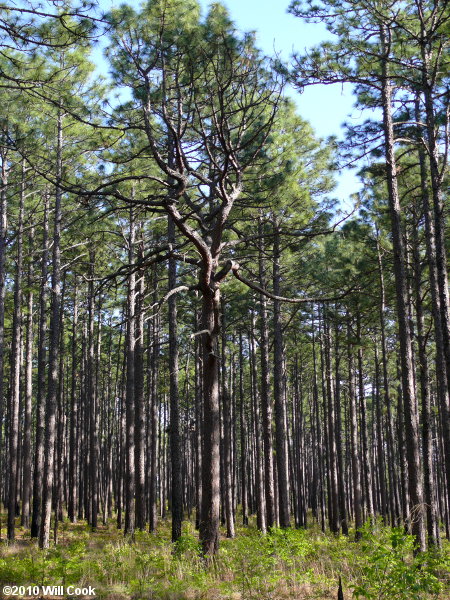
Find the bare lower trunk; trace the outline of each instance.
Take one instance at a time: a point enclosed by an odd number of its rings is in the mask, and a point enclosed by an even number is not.
[[[159,365],[159,320],[157,315],[152,323],[151,332],[152,348],[149,356],[151,376],[150,395],[150,413],[149,417],[150,435],[150,459],[148,468],[150,472],[149,477],[149,504],[148,508],[149,516],[149,529],[150,533],[155,533],[157,524],[157,449],[159,429],[158,412],[158,387]],[[153,301],[156,302],[157,286],[157,271],[155,266],[153,277],[154,294]]]
[[[4,401],[4,328],[5,306],[5,262],[7,228],[7,196],[8,176],[7,151],[3,146],[0,150],[1,166],[0,214],[0,423],[3,423],[5,410]],[[3,451],[3,427],[0,425],[0,503],[4,495],[3,485],[3,463],[2,459]],[[0,538],[1,536],[1,521],[0,523]]]
[[[62,190],[57,184],[55,198],[54,226],[53,235],[52,275],[50,333],[49,364],[49,371],[46,412],[45,461],[44,472],[42,506],[42,518],[40,529],[39,544],[41,548],[48,548],[50,540],[50,525],[54,476],[55,441],[56,437],[56,420],[58,385],[58,361],[60,325],[61,295],[61,252],[60,248],[61,228],[61,204]],[[58,116],[57,176],[57,181],[61,181],[62,169],[62,117],[61,112]]]
[[[223,317],[222,330],[222,342],[221,346],[222,364],[221,374],[222,376],[222,402],[223,424],[223,447],[224,485],[225,507],[225,512],[227,531],[227,537],[232,538],[235,536],[235,520],[233,500],[233,482],[232,471],[233,467],[232,454],[232,415],[231,398],[227,379],[228,375],[226,357],[226,336],[224,320]]]
[[[361,528],[363,524],[362,509],[361,479],[360,472],[360,461],[358,449],[359,448],[358,439],[358,426],[355,391],[354,380],[354,366],[353,351],[351,343],[352,335],[350,320],[348,326],[348,362],[349,398],[350,442],[351,453],[352,475],[353,498],[355,525],[355,540],[361,539]]]
[[[259,299],[260,315],[260,345],[261,367],[261,400],[264,453],[265,491],[267,518],[267,527],[272,527],[276,525],[275,512],[275,497],[274,480],[273,459],[272,402],[270,395],[269,372],[269,341],[267,311],[267,301],[265,296],[261,294]],[[259,262],[259,282],[261,287],[265,288],[264,267],[264,263],[262,253],[260,249]],[[260,225],[259,231],[260,235],[262,231]]]
[[[219,539],[220,470],[220,425],[219,402],[219,380],[217,346],[217,339],[219,328],[220,293],[218,288],[214,289],[202,289],[202,309],[201,330],[207,332],[202,334],[203,378],[203,436],[202,477],[202,499],[201,516],[199,532],[204,555],[208,557],[217,554]]]
[[[170,442],[171,464],[171,500],[172,522],[172,541],[176,542],[181,535],[183,513],[181,447],[179,413],[178,350],[177,329],[177,309],[176,298],[173,294],[169,299],[168,309],[169,315],[169,361],[170,383]],[[177,283],[176,260],[171,256],[168,267],[169,290],[174,289]],[[175,245],[175,226],[172,219],[168,216],[168,240],[171,245]]]
[[[448,297],[447,262],[445,247],[445,220],[442,201],[441,183],[437,164],[437,150],[434,129],[434,118],[432,102],[429,89],[425,94],[426,114],[430,159],[430,169],[427,169],[424,149],[420,135],[418,142],[418,153],[421,177],[421,190],[425,224],[427,257],[429,268],[429,275],[436,348],[436,373],[438,404],[442,416],[443,430],[444,458],[447,480],[450,481],[450,430],[449,387],[448,383],[450,379],[450,333]],[[415,105],[415,117],[417,122],[421,122],[420,102],[417,97]],[[432,185],[433,211],[430,203],[430,198],[428,182],[430,170]],[[426,76],[423,84],[427,87]]]
[[[135,458],[136,480],[136,526],[139,530],[144,531],[146,521],[145,498],[145,463],[144,459],[145,453],[145,430],[144,407],[144,345],[143,341],[144,333],[144,296],[145,292],[144,277],[144,272],[141,268],[138,272],[136,314],[135,368]],[[142,261],[144,254],[144,243],[142,239],[139,244],[138,255],[138,260]]]
[[[32,460],[31,447],[32,409],[33,361],[33,307],[34,295],[32,290],[33,268],[33,261],[30,262],[28,274],[28,298],[27,307],[26,330],[25,373],[25,400],[24,423],[23,456],[23,481],[22,485],[23,493],[22,516],[22,524],[25,528],[29,528],[30,514],[31,484],[31,464]],[[30,236],[30,249],[32,243],[33,231]]]
[[[247,432],[247,418],[245,409],[244,382],[244,368],[243,343],[242,334],[240,331],[239,336],[239,398],[240,420],[240,435],[241,477],[241,494],[242,516],[242,522],[244,526],[248,526],[248,497],[247,462],[248,455]]]
[[[398,525],[400,513],[398,488],[397,479],[394,462],[394,446],[393,423],[387,364],[387,349],[385,319],[385,290],[383,266],[380,245],[377,232],[377,259],[379,272],[381,296],[379,310],[381,334],[382,368],[383,372],[383,395],[386,412],[388,467],[390,490],[389,496],[391,519],[391,526]]]
[[[385,475],[386,469],[386,465],[384,447],[384,442],[381,399],[380,384],[380,372],[377,345],[375,343],[375,409],[376,429],[376,446],[378,466],[378,486],[380,499],[379,506],[379,511],[385,523],[387,522],[387,516],[388,512],[387,503],[386,480]]]
[[[263,456],[261,440],[261,434],[260,413],[259,400],[257,388],[257,380],[256,357],[255,347],[253,335],[254,333],[254,319],[252,314],[251,334],[250,339],[250,359],[252,378],[252,398],[254,422],[255,464],[255,483],[256,499],[257,527],[262,533],[266,533],[266,509],[264,489],[263,462]]]
[[[48,225],[49,199],[46,193],[45,198],[43,229],[41,272],[39,298],[39,322],[38,345],[38,365],[36,411],[35,449],[34,464],[33,493],[31,537],[35,538],[39,536],[41,521],[42,495],[42,486],[44,466],[45,406],[46,349],[47,313],[47,304],[48,246]]]
[[[348,527],[346,509],[346,496],[344,480],[344,461],[342,443],[342,421],[341,392],[340,359],[339,336],[338,326],[336,324],[335,341],[335,403],[335,408],[336,422],[335,431],[337,459],[338,481],[339,513],[340,524],[344,535],[348,535]]]
[[[422,445],[424,480],[424,496],[426,508],[428,543],[432,545],[439,545],[439,528],[436,511],[436,496],[434,487],[433,466],[433,451],[431,431],[431,406],[427,349],[427,340],[425,332],[421,285],[422,279],[422,267],[420,259],[420,251],[418,233],[418,225],[419,219],[414,209],[413,238],[413,256],[417,334],[417,338],[419,365],[419,376],[422,411]],[[438,377],[443,375],[439,373]]]
[[[125,526],[124,533],[133,535],[135,528],[135,286],[135,272],[129,274],[127,305],[127,344],[126,397],[126,433],[125,452],[126,456],[125,463]],[[130,212],[130,227],[128,243],[129,259],[131,265],[134,260],[135,228],[133,209],[131,207]]]
[[[288,464],[286,418],[286,401],[283,374],[283,333],[281,319],[281,306],[280,301],[274,299],[274,387],[276,454],[278,482],[279,508],[279,515],[280,527],[290,527],[289,487],[288,482]],[[275,230],[273,260],[273,289],[276,296],[280,296],[280,282],[281,278],[280,267],[280,243],[278,231],[275,224]]]
[[[23,234],[24,199],[25,191],[25,168],[23,163],[20,198],[19,221],[17,245],[16,272],[14,286],[14,306],[12,330],[11,369],[10,400],[9,439],[9,491],[7,536],[10,541],[15,539],[15,518],[17,510],[17,488],[19,480],[19,413],[20,391],[21,355],[22,301]]]
[[[77,382],[77,375],[79,372],[77,358],[77,338],[78,316],[78,297],[77,278],[75,274],[74,279],[73,320],[72,329],[72,362],[71,385],[71,399],[69,453],[69,474],[68,479],[69,485],[68,516],[71,521],[75,523],[76,518],[78,494],[77,462],[78,452],[77,444],[78,420],[78,407]]]
[[[363,362],[363,355],[361,335],[361,316],[358,311],[357,320],[358,356],[359,405],[360,411],[360,420],[362,447],[362,465],[363,469],[362,476],[362,481],[364,484],[364,498],[368,516],[372,519],[374,518],[374,505],[372,483],[372,474],[371,461],[369,452],[367,416],[367,412],[364,383]]]
[[[98,511],[98,482],[97,478],[98,462],[98,430],[97,426],[98,398],[96,387],[95,360],[94,319],[95,304],[94,289],[94,267],[95,253],[91,249],[90,256],[90,262],[89,275],[90,279],[88,287],[88,338],[87,375],[87,396],[89,408],[89,482],[90,525],[93,531],[97,529]]]

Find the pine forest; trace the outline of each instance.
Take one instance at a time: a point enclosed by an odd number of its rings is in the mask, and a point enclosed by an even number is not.
[[[257,32],[243,30],[226,5],[188,0],[129,0],[126,4],[77,0],[1,0],[0,15],[0,598],[139,600],[444,600],[450,598],[450,321],[448,212],[450,119],[450,3],[445,0],[294,0],[274,4],[299,28],[298,42],[288,57],[260,50]],[[340,86],[352,91],[352,104],[361,117],[344,123],[341,136],[320,136],[298,109],[296,96],[316,85],[326,93]],[[358,188],[342,202],[335,187],[353,168]],[[300,32],[319,27],[327,34],[306,48]]]

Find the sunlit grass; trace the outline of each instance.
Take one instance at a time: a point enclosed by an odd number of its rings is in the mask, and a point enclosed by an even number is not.
[[[85,522],[73,524],[66,521],[59,526],[58,543],[47,551],[39,550],[35,541],[30,540],[28,532],[19,528],[16,542],[9,544],[4,541],[0,547],[0,584],[33,585],[93,585],[96,589],[96,597],[106,600],[289,600],[325,600],[337,598],[337,579],[342,578],[346,598],[352,598],[352,589],[363,598],[435,599],[444,600],[450,598],[446,576],[448,548],[431,563],[420,567],[420,573],[430,574],[422,589],[404,592],[401,587],[409,585],[405,573],[415,568],[411,539],[398,533],[393,543],[397,546],[396,563],[391,560],[393,538],[389,530],[378,525],[374,534],[367,532],[365,543],[356,544],[343,536],[337,537],[323,533],[315,526],[307,530],[275,530],[263,537],[254,527],[237,527],[236,538],[227,540],[222,533],[219,557],[206,565],[200,553],[197,534],[191,523],[184,523],[182,539],[174,546],[170,542],[170,521],[160,521],[157,533],[136,532],[134,539],[125,538],[112,520],[92,533]],[[379,574],[383,568],[390,575],[399,573],[399,594],[383,595],[385,583]],[[421,579],[414,575],[414,581]]]

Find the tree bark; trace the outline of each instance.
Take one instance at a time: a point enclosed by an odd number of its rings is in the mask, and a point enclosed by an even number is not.
[[[45,459],[44,470],[42,504],[42,518],[40,526],[39,544],[40,548],[48,548],[50,540],[50,528],[52,496],[54,479],[54,467],[56,428],[56,419],[58,384],[58,360],[60,325],[61,297],[61,250],[60,246],[61,230],[61,208],[62,190],[60,186],[62,174],[63,117],[60,110],[57,119],[57,145],[56,168],[56,181],[54,219],[52,263],[51,304],[49,363],[49,369],[46,414]]]
[[[431,405],[429,379],[429,372],[427,352],[421,284],[422,280],[422,267],[420,259],[420,254],[418,234],[419,220],[415,206],[412,214],[414,218],[413,227],[413,258],[416,314],[420,388],[422,412],[421,418],[422,422],[422,445],[424,480],[424,496],[426,509],[428,545],[440,546],[439,526],[436,511],[436,496],[434,486],[433,469],[433,452],[431,432]],[[438,378],[443,374],[437,374]]]
[[[35,450],[34,459],[33,496],[32,512],[31,537],[36,539],[39,535],[41,524],[42,492],[42,488],[44,465],[45,408],[46,348],[47,314],[47,292],[48,260],[49,250],[48,246],[49,210],[49,196],[45,193],[44,200],[43,234],[42,243],[41,274],[40,280],[39,301],[38,348],[38,366],[36,412]]]
[[[31,444],[32,416],[33,367],[33,317],[34,295],[32,286],[33,282],[34,269],[32,257],[28,267],[28,293],[26,327],[25,375],[25,400],[24,423],[23,454],[23,471],[22,488],[23,492],[22,515],[22,524],[25,528],[29,528],[30,522],[30,512],[32,463]],[[29,238],[29,251],[31,252],[34,233],[34,229],[32,229]]]
[[[87,397],[89,409],[89,501],[90,506],[89,522],[93,531],[97,529],[98,515],[98,482],[97,478],[98,474],[98,439],[97,420],[98,402],[96,386],[95,361],[94,315],[95,309],[94,282],[94,269],[95,253],[92,249],[89,254],[90,264],[89,273],[88,296],[88,339],[87,370],[86,374],[87,380]]]
[[[69,475],[68,480],[69,484],[68,517],[71,522],[75,522],[77,510],[78,492],[77,464],[78,452],[78,406],[77,377],[80,373],[78,368],[77,353],[77,338],[78,316],[78,292],[77,277],[74,273],[73,321],[72,324],[72,355],[71,392],[71,399],[69,453]]]
[[[265,493],[267,517],[267,527],[270,528],[276,526],[275,511],[275,497],[274,480],[273,459],[272,404],[270,396],[269,369],[269,340],[267,310],[267,300],[264,294],[260,294],[259,300],[260,316],[260,349],[261,371],[261,402],[264,451]],[[263,256],[263,242],[262,240],[259,252],[259,282],[261,287],[265,289],[265,268]],[[262,236],[262,227],[259,223],[258,234]]]
[[[360,422],[362,446],[362,464],[363,468],[362,481],[363,483],[365,504],[369,518],[373,519],[375,514],[374,507],[372,480],[372,472],[369,446],[368,439],[369,435],[367,421],[367,411],[365,393],[363,367],[363,352],[361,332],[361,315],[358,308],[357,321],[358,360],[358,369]]]
[[[232,453],[232,429],[231,398],[227,380],[228,376],[227,372],[226,353],[226,337],[225,320],[222,316],[221,362],[222,388],[223,439],[223,454],[224,478],[225,512],[227,531],[227,537],[232,539],[235,535],[235,519],[233,502]],[[223,302],[222,306],[224,314],[225,307]]]
[[[329,520],[330,530],[337,535],[340,530],[340,512],[338,490],[338,474],[336,448],[336,437],[335,430],[336,426],[335,407],[334,388],[333,384],[331,358],[331,338],[328,312],[324,307],[323,320],[323,348],[325,367],[325,388],[324,393],[326,398],[327,414],[327,437],[328,459],[328,470],[330,482],[329,490],[330,492],[329,505],[330,503]]]
[[[138,272],[136,308],[136,329],[135,352],[135,458],[136,480],[136,526],[139,530],[144,531],[146,521],[145,498],[145,429],[144,406],[144,346],[143,342],[144,332],[144,305],[145,285],[144,272],[141,268]],[[138,249],[138,260],[143,262],[144,252],[144,241],[140,239]]]
[[[7,194],[9,170],[8,165],[8,153],[6,147],[0,146],[1,172],[0,209],[0,423],[3,423],[5,410],[4,401],[4,344],[5,332],[4,328],[5,308],[5,271],[7,236]],[[3,453],[3,427],[0,426],[0,501],[3,499],[5,491],[3,487],[3,463],[2,459]],[[1,537],[1,516],[0,518],[0,539]]]
[[[220,425],[219,402],[219,383],[217,345],[217,339],[220,326],[220,293],[219,288],[214,285],[202,288],[202,305],[201,330],[206,332],[201,335],[203,363],[203,427],[202,488],[202,501],[200,527],[200,536],[203,552],[206,557],[215,555],[218,550],[220,487]]]
[[[263,461],[263,453],[261,439],[261,431],[259,402],[257,384],[256,356],[254,338],[254,317],[252,313],[251,331],[249,340],[250,360],[252,379],[252,400],[254,427],[255,459],[255,483],[256,499],[257,527],[264,535],[267,531],[266,520],[266,510],[264,490]]]
[[[159,358],[160,349],[159,338],[159,317],[157,316],[153,319],[151,330],[152,349],[149,355],[151,379],[150,392],[150,413],[149,417],[150,433],[150,463],[148,467],[150,472],[149,481],[149,529],[150,533],[155,533],[157,525],[157,450],[159,429],[158,412],[158,392]],[[155,265],[153,275],[153,285],[154,293],[153,298],[154,304],[156,304],[157,292],[157,270]]]
[[[288,477],[287,436],[286,425],[286,401],[283,377],[283,334],[281,318],[281,304],[279,300],[274,300],[274,314],[273,318],[274,326],[274,389],[275,423],[276,454],[278,483],[280,528],[290,527],[289,490]],[[276,224],[274,224],[273,272],[273,289],[276,296],[280,296],[280,285],[281,281],[280,262],[281,257],[279,232]]]
[[[387,33],[384,25],[380,27],[380,37],[384,56],[381,61],[382,77],[382,96],[383,122],[389,203],[394,257],[394,271],[395,279],[401,367],[403,407],[404,411],[409,490],[411,504],[410,513],[413,534],[421,551],[426,549],[425,529],[424,524],[422,473],[419,448],[418,429],[418,419],[414,387],[412,346],[408,320],[408,296],[406,274],[406,257],[403,239],[401,219],[401,211],[397,181],[397,170],[394,143],[394,135],[392,115],[392,87],[387,67],[390,50],[387,39]]]
[[[20,200],[17,245],[16,266],[16,271],[14,285],[14,303],[12,333],[11,364],[10,405],[9,434],[9,491],[7,536],[10,541],[15,540],[15,519],[17,511],[17,489],[19,482],[19,415],[21,364],[22,292],[23,246],[23,229],[25,186],[25,165],[23,160],[20,190]]]
[[[124,533],[133,536],[135,528],[135,286],[135,275],[134,271],[129,274],[127,302],[127,336],[126,395],[126,432],[125,453],[126,457],[125,464],[125,524]],[[135,233],[135,221],[133,208],[130,208],[128,247],[129,264],[133,264],[134,259]]]
[[[177,309],[176,298],[173,294],[168,301],[169,348],[170,397],[170,442],[171,464],[171,499],[172,521],[172,542],[176,542],[181,536],[183,514],[181,448],[179,406],[179,388],[178,373],[179,369],[177,329]],[[177,273],[176,260],[171,256],[168,262],[168,283],[169,291],[175,289],[177,284]],[[169,246],[173,247],[176,241],[175,234],[175,224],[169,215],[168,220],[168,238]]]
[[[450,371],[449,342],[444,341],[450,333],[445,331],[449,327],[446,321],[448,310],[445,305],[448,298],[444,286],[448,286],[445,249],[441,241],[437,240],[438,236],[442,237],[445,228],[439,179],[437,179],[436,166],[436,142],[433,126],[432,131],[428,131],[428,139],[431,134],[431,144],[429,151],[433,157],[429,159],[433,166],[433,181],[432,187],[434,214],[430,203],[428,177],[423,140],[418,132],[418,154],[420,170],[422,200],[425,226],[425,235],[427,259],[428,265],[436,350],[436,377],[438,401],[438,405],[443,418],[443,424],[445,463],[447,481],[450,481],[450,433],[449,388],[448,384]],[[421,122],[420,100],[416,97],[415,106],[415,118],[417,122]],[[434,122],[433,109],[428,98],[427,122]],[[438,223],[437,228],[434,223]]]
[[[240,330],[239,335],[239,399],[240,421],[240,450],[241,486],[241,496],[242,518],[242,523],[244,526],[248,526],[248,492],[247,469],[248,448],[247,439],[247,418],[245,410],[244,379],[244,354],[242,333]]]
[[[348,348],[348,381],[349,389],[348,393],[349,399],[350,418],[351,454],[352,476],[353,497],[355,526],[355,542],[362,538],[361,528],[363,524],[362,507],[361,480],[360,471],[360,463],[358,451],[359,446],[358,441],[359,437],[358,432],[358,426],[356,402],[354,382],[354,363],[352,343],[352,335],[350,319],[348,318],[347,332]]]

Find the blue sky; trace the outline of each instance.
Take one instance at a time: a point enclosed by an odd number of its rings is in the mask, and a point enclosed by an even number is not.
[[[257,44],[265,54],[272,55],[276,52],[284,60],[288,62],[294,50],[301,52],[325,39],[329,39],[330,35],[322,24],[307,24],[287,13],[289,0],[220,0],[228,9],[237,29],[244,31],[255,31]],[[317,85],[305,89],[301,94],[294,90],[288,90],[289,95],[295,100],[300,115],[311,123],[318,136],[325,138],[331,135],[342,137],[341,124],[348,119],[361,120],[361,112],[353,108],[353,99],[350,86],[332,85],[334,86]],[[336,174],[338,186],[333,195],[339,199],[342,207],[346,210],[352,205],[348,198],[361,187],[353,171],[346,170],[340,174]],[[142,2],[134,0],[100,0],[102,9],[107,10],[112,6],[117,6],[125,2],[137,7]],[[204,15],[212,0],[199,0]],[[100,57],[100,52],[96,52],[96,58]]]

